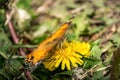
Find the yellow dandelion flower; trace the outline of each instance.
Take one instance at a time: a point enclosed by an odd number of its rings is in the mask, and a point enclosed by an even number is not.
[[[79,42],[75,41],[67,42],[69,41],[64,41],[61,47],[57,46],[55,50],[53,52],[52,50],[52,55],[47,58],[49,59],[46,59],[43,63],[45,67],[46,68],[50,70],[51,71],[52,71],[61,65],[61,69],[64,70],[66,68],[68,69],[66,70],[71,70],[73,66],[74,67],[77,67],[79,65],[83,65],[83,63],[84,63],[82,59],[84,55],[84,57],[89,57],[90,55],[90,44],[85,42]]]

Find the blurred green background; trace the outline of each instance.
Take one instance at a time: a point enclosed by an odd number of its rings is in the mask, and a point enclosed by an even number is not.
[[[112,58],[112,56],[117,47],[120,43],[120,10],[120,1],[118,0],[0,0],[0,54],[0,80],[25,80],[25,76],[23,75],[22,71],[18,70],[23,66],[24,66],[24,56],[20,56],[16,54],[19,53],[18,48],[23,47],[26,53],[27,54],[31,52],[40,42],[44,40],[49,36],[71,17],[75,12],[77,15],[73,21],[71,26],[67,32],[66,37],[69,40],[87,41],[91,44],[91,56],[90,58],[86,60],[85,64],[77,69],[70,71],[54,70],[56,71],[51,72],[44,68],[42,64],[37,67],[31,74],[34,80],[80,80],[108,80],[110,76],[110,66]],[[11,16],[11,20],[14,26],[16,33],[18,36],[20,40],[19,44],[14,44],[7,25],[5,25],[6,20],[5,13],[7,10],[11,10],[11,12],[13,11],[12,15]]]

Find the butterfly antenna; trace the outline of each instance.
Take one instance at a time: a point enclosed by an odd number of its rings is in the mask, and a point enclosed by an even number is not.
[[[71,24],[71,23],[76,16],[76,14],[73,14],[72,16],[67,23],[70,24]]]

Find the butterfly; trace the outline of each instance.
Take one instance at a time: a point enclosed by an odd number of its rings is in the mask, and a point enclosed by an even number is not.
[[[26,58],[25,62],[31,64],[35,65],[36,64],[39,62],[44,60],[48,54],[49,52],[50,51],[59,43],[65,34],[70,25],[72,21],[75,16],[74,14],[70,19],[66,22],[55,32],[45,40],[41,43],[40,43],[36,49],[34,50],[32,51],[34,52],[32,52],[26,56]]]

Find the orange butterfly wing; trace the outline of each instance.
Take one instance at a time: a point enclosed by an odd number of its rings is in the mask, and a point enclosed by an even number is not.
[[[53,48],[54,48],[55,45],[60,42],[60,41],[66,32],[66,30],[67,30],[69,26],[72,21],[72,19],[75,17],[73,16],[70,20],[62,25],[58,30],[45,40],[41,43],[39,45],[37,49],[36,49],[32,52],[26,56],[26,61],[27,63],[36,64],[38,62],[43,60],[47,55],[49,51]]]

